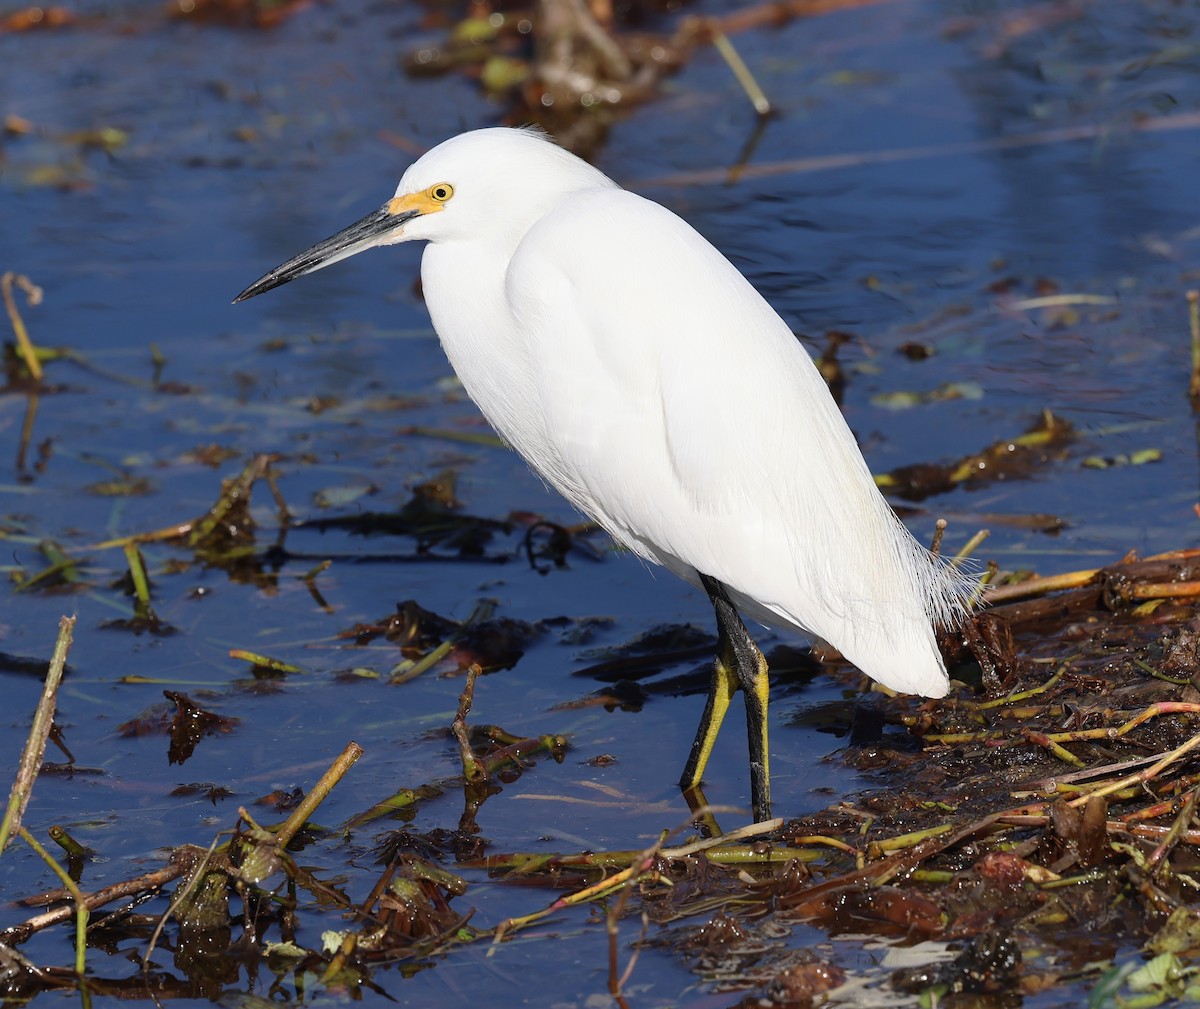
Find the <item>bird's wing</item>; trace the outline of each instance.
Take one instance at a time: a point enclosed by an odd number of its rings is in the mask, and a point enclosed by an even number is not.
[[[604,190],[576,197],[545,217],[526,235],[509,265],[506,290],[519,330],[528,335],[528,358],[549,438],[532,464],[567,497],[633,549],[686,575],[690,567],[724,581],[755,614],[799,625],[831,641],[866,671],[897,687],[933,693],[942,674],[928,629],[929,614],[946,588],[880,495],[847,427],[810,358],[778,315],[728,261],[682,220],[661,206],[621,190]],[[886,674],[873,652],[913,652],[912,665],[926,672]]]

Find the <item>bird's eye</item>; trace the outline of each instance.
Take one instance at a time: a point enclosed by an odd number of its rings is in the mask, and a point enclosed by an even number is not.
[[[440,183],[432,186],[428,191],[429,196],[436,202],[441,203],[445,203],[453,196],[454,192],[453,186],[447,183]]]

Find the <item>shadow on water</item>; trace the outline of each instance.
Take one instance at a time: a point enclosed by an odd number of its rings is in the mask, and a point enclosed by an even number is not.
[[[946,706],[861,695],[854,670],[764,631],[775,678],[772,753],[776,811],[797,819],[771,860],[751,836],[721,852],[660,854],[692,836],[692,814],[676,786],[709,675],[711,609],[699,593],[618,553],[498,444],[452,376],[421,303],[416,248],[378,251],[235,309],[229,299],[257,275],[384,200],[410,158],[453,132],[499,122],[509,105],[482,92],[480,63],[432,77],[403,74],[404,60],[454,34],[446,14],[414,5],[298,7],[269,27],[172,17],[131,4],[86,3],[37,23],[0,21],[2,264],[41,287],[41,305],[14,300],[37,346],[55,349],[36,394],[12,356],[0,412],[8,471],[0,520],[9,551],[0,658],[9,716],[0,738],[15,767],[63,612],[78,618],[48,754],[24,823],[80,845],[66,860],[87,892],[159,872],[92,920],[88,958],[97,1003],[132,997],[300,999],[323,985],[413,1003],[599,1004],[610,997],[610,952],[638,1005],[734,1005],[747,991],[786,1005],[850,979],[913,991],[970,987],[1039,1005],[1125,985],[1142,949],[1191,955],[1186,921],[1164,938],[1121,903],[1169,919],[1185,897],[1151,852],[1174,817],[1183,872],[1192,849],[1193,769],[1182,753],[1128,864],[1107,876],[1106,822],[1133,832],[1145,807],[1046,806],[987,848],[992,812],[965,789],[1000,788],[1009,813],[1029,781],[1060,780],[1062,753],[1108,765],[1185,746],[1195,712],[1179,707],[1129,746],[1095,736],[1161,704],[1188,704],[1188,602],[1154,603],[1123,586],[1195,581],[1182,568],[1130,574],[1114,561],[1188,546],[1195,517],[1196,429],[1187,393],[1187,290],[1200,276],[1196,199],[1197,11],[1170,3],[1048,5],[1009,10],[915,0],[729,31],[777,109],[761,124],[714,48],[698,41],[645,102],[607,118],[592,139],[600,168],[682,214],[744,271],[823,361],[869,462],[920,539],[947,518],[946,551],[989,529],[975,556],[1007,572],[1105,570],[1039,610],[1007,611],[1016,637],[984,627],[984,665]],[[745,745],[735,726],[723,735],[705,785],[725,828],[746,821]],[[36,965],[73,963],[70,924],[21,933],[47,899],[6,911],[6,940]],[[254,825],[283,822],[353,739],[364,751],[282,852]],[[1061,963],[1018,957],[1004,903],[1041,927],[1073,922]],[[60,885],[29,847],[11,844],[0,865],[10,901]],[[151,955],[148,983],[137,965],[170,898],[141,894],[191,872],[200,882]],[[635,27],[648,38],[674,35],[683,14],[664,8]],[[1021,694],[1057,674],[1041,700],[972,707],[981,697]],[[934,814],[955,827],[892,851],[881,840],[930,830]],[[12,961],[33,990],[75,984]],[[735,18],[759,8],[695,3],[685,13]],[[612,890],[537,913],[607,875]],[[1069,899],[1043,872],[1097,884]],[[1161,663],[1175,692],[1159,695],[1141,665]],[[616,885],[629,862],[647,871],[637,891]],[[204,851],[247,812],[234,846]],[[521,58],[518,29],[488,57]],[[1115,629],[1096,616],[1115,598],[1125,607]],[[954,879],[954,900],[917,888]]]

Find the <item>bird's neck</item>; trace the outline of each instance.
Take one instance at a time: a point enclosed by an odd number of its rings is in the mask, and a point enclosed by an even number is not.
[[[539,411],[530,411],[529,404],[535,401],[527,348],[507,303],[504,267],[511,257],[491,245],[471,242],[446,242],[427,245],[422,259],[422,283],[426,305],[446,355],[467,392],[497,433],[514,447],[523,448],[546,438]]]

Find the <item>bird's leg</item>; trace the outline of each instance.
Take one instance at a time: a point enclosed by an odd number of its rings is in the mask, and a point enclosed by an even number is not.
[[[753,812],[756,822],[770,818],[770,784],[767,739],[767,718],[769,694],[768,668],[765,659],[749,634],[723,586],[718,580],[701,573],[701,581],[712,602],[718,623],[719,639],[708,698],[680,784],[686,790],[698,785],[711,754],[720,727],[735,691],[742,687],[746,704]]]
[[[711,754],[718,733],[738,684],[735,674],[723,659],[725,651],[725,634],[721,629],[719,648],[713,662],[713,673],[704,711],[699,724],[684,771],[679,783],[685,791],[698,787]]]

